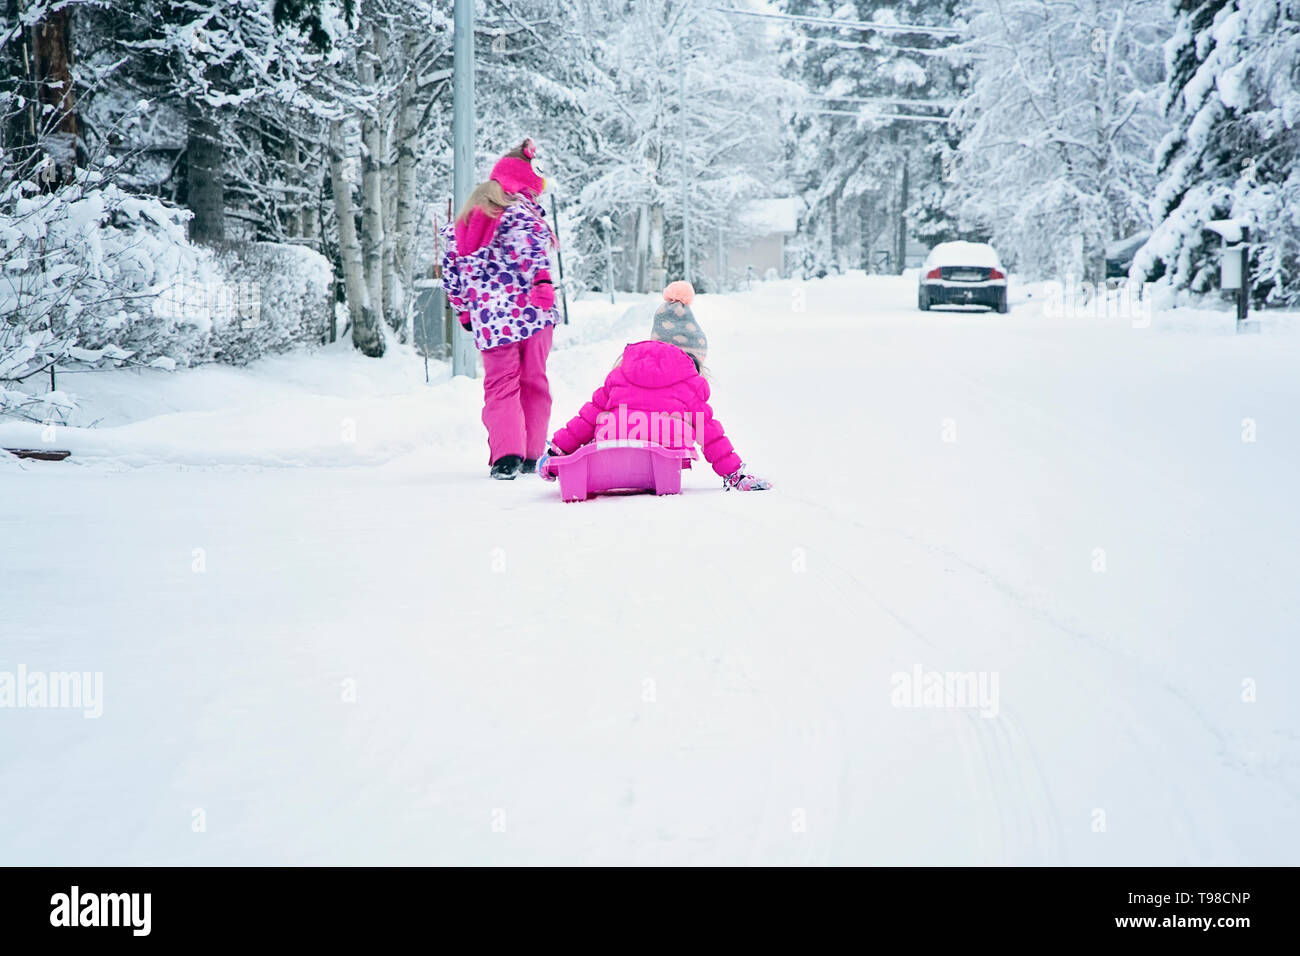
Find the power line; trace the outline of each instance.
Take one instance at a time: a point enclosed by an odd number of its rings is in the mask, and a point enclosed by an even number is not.
[[[792,43],[795,52],[801,53],[800,44],[822,44],[841,49],[866,49],[883,52],[911,53],[924,56],[943,57],[963,53],[972,56],[971,45],[976,41],[971,41],[930,48],[902,46],[891,43],[851,41],[836,38],[811,36],[805,33],[796,33],[790,36],[772,38],[779,40],[787,40]]]
[[[878,120],[895,120],[942,123],[950,123],[955,121],[950,117],[922,116],[909,114],[891,113],[876,113],[868,111],[855,112],[846,110],[816,109],[799,111],[806,114],[829,115],[849,116],[873,121]]]
[[[772,13],[717,7],[716,11],[726,14],[789,22],[886,33],[909,33],[947,37],[959,37],[963,32],[957,28],[907,24],[889,24],[831,18]],[[848,116],[871,120],[890,120],[941,123],[947,124],[954,121],[949,116],[925,116],[893,112],[885,113],[818,108],[798,110],[806,114]],[[847,97],[809,93],[810,98],[833,102],[920,107],[951,108],[957,104],[950,101],[934,101],[887,97],[873,98]],[[853,43],[798,34],[794,39],[812,42],[829,42],[844,46],[879,48],[879,44]],[[909,49],[908,52],[939,54],[950,48],[940,48],[935,50]]]
[[[910,33],[937,36],[961,36],[963,31],[954,27],[943,27],[914,24],[882,23],[821,17],[763,12],[719,7],[713,9],[726,14],[809,24],[857,30],[900,33]]]
[[[886,104],[942,108],[952,108],[958,105],[958,101],[950,100],[933,100],[898,98],[885,96],[868,98],[847,96],[836,96],[827,94],[807,93],[811,99],[871,105]]]

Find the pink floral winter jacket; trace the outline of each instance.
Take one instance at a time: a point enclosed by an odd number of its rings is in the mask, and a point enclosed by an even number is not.
[[[450,304],[457,314],[467,313],[476,346],[483,350],[522,341],[558,321],[559,315],[553,306],[542,308],[529,299],[538,280],[550,281],[549,252],[555,241],[540,203],[524,195],[504,211],[498,220],[491,220],[478,211],[470,229],[449,226],[442,230],[446,248],[443,260],[443,282]]]
[[[705,457],[719,476],[726,477],[740,468],[742,463],[709,406],[710,389],[706,380],[697,372],[690,355],[675,346],[655,340],[627,345],[621,359],[592,398],[568,424],[557,432],[551,442],[566,455],[597,439],[639,439],[655,441],[669,447],[687,447],[698,441]]]

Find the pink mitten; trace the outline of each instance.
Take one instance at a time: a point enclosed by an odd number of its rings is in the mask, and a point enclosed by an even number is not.
[[[529,294],[529,303],[540,310],[549,310],[554,307],[555,295],[554,290],[548,270],[543,269],[538,271],[533,287]]]
[[[541,284],[535,285],[529,295],[529,302],[535,307],[542,310],[551,310],[554,306],[554,290],[550,283]]]

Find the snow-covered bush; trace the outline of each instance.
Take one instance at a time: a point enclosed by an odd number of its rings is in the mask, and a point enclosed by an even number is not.
[[[184,223],[189,214],[153,198],[128,194],[92,170],[78,170],[72,182],[48,192],[29,179],[12,179],[0,193],[0,381],[19,381],[55,364],[147,363],[162,357],[183,365],[203,358],[210,329],[204,322],[184,315],[163,316],[153,307],[159,289],[178,281],[209,282],[215,274],[212,256],[187,242]]]
[[[94,170],[77,170],[71,182],[55,189],[43,189],[30,179],[13,178],[0,191],[0,412],[44,420],[53,412],[38,392],[48,371],[140,365],[171,369],[214,360],[238,364],[300,344],[321,342],[327,328],[331,305],[331,266],[323,256],[305,247],[259,242],[217,253],[188,241],[185,224],[190,214],[152,197],[129,194]]]
[[[281,352],[298,344],[318,344],[326,338],[333,301],[333,268],[324,256],[305,246],[280,243],[261,242],[232,247],[218,255],[225,283],[213,300],[212,358],[228,364],[244,364],[266,354]]]

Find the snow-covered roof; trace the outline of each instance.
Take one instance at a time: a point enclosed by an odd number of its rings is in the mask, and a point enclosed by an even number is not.
[[[791,234],[796,233],[799,213],[799,200],[796,196],[779,198],[752,200],[741,209],[740,217],[745,224],[763,234]]]
[[[1248,227],[1250,223],[1241,219],[1220,219],[1206,222],[1206,228],[1215,232],[1223,238],[1225,242],[1232,244],[1241,243],[1243,227]]]

